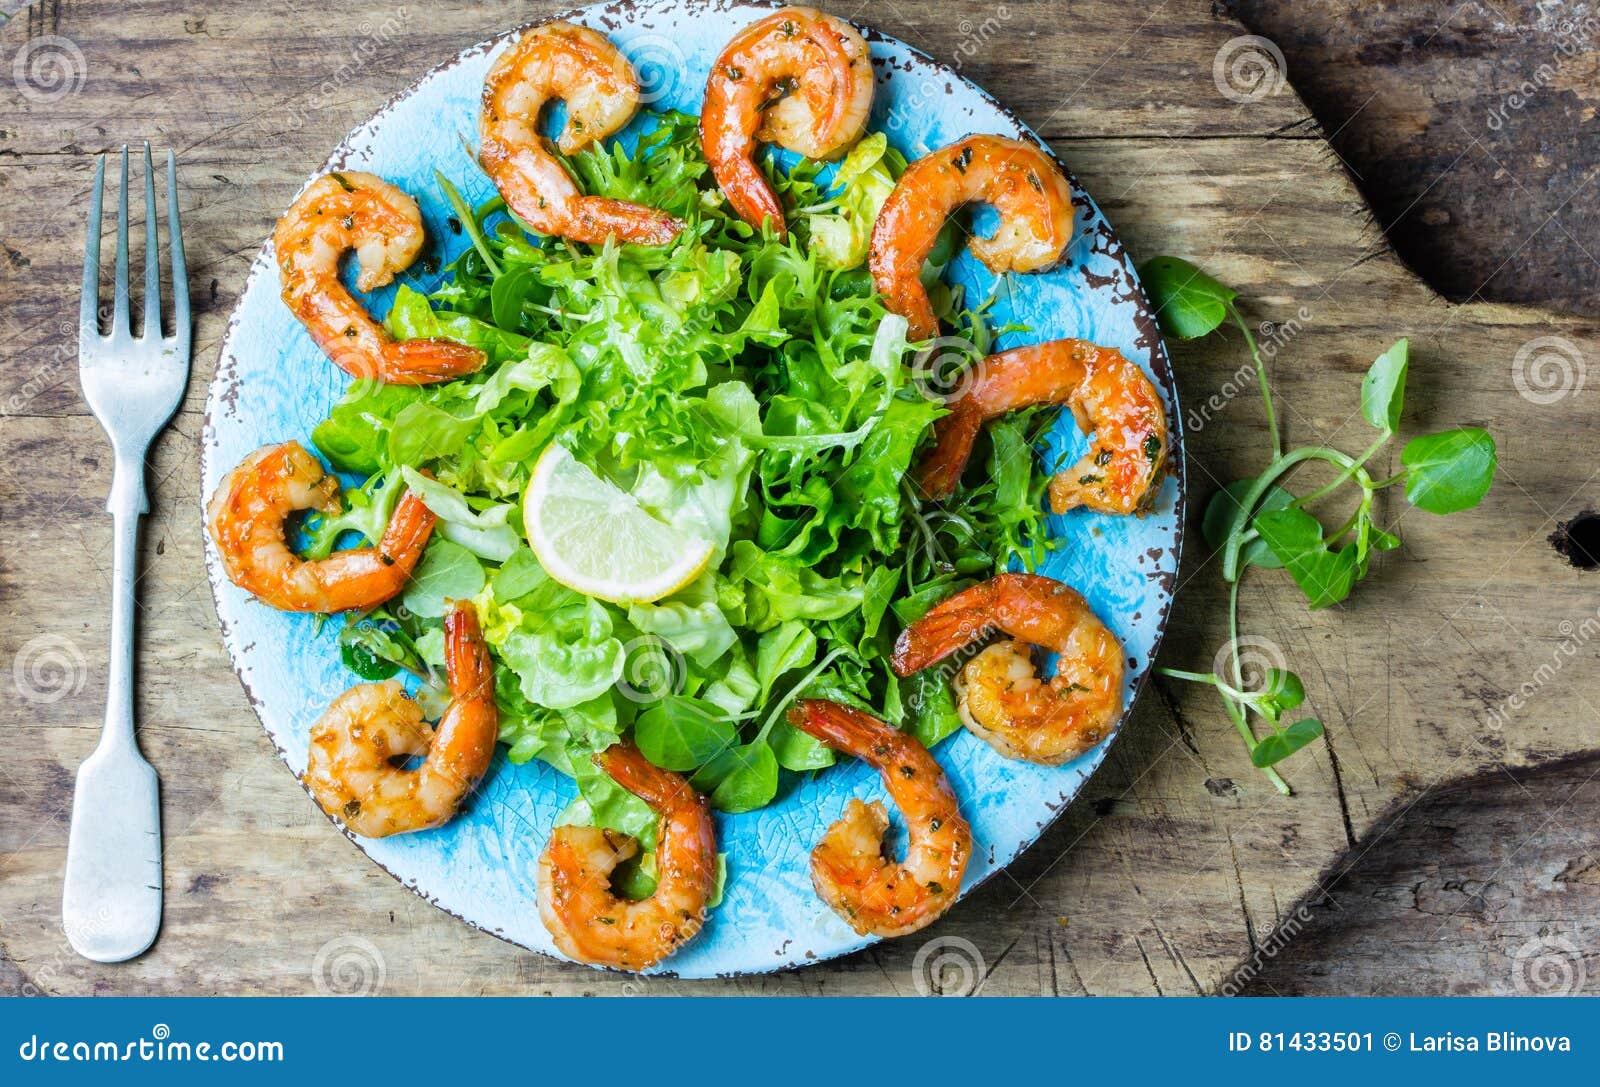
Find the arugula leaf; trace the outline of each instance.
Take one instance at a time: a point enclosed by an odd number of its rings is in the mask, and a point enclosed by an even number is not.
[[[1216,492],[1208,503],[1202,521],[1202,534],[1214,551],[1221,551],[1233,535],[1242,531],[1251,514],[1242,505],[1245,495],[1256,484],[1254,479],[1233,481]],[[1256,539],[1245,545],[1241,552],[1241,562],[1267,569],[1281,568],[1282,562],[1262,539]],[[1276,485],[1270,485],[1256,506],[1257,514],[1288,508],[1294,502],[1294,496]]]
[[[673,695],[651,705],[639,714],[634,726],[634,736],[640,750],[650,762],[665,769],[682,772],[693,770],[735,746],[739,737],[736,726],[720,714],[716,706],[685,696]]]
[[[1282,713],[1300,706],[1305,701],[1305,693],[1302,681],[1294,672],[1282,669],[1272,668],[1267,671],[1262,688],[1257,694],[1260,699],[1259,705],[1270,719],[1276,721]]]
[[[1419,437],[1407,443],[1402,452],[1401,460],[1405,470],[1407,500],[1415,507],[1436,514],[1449,514],[1474,507],[1482,500],[1491,486],[1497,465],[1497,450],[1493,439],[1483,428],[1467,427]]]
[[[1163,333],[1182,339],[1195,339],[1216,330],[1225,320],[1237,293],[1206,274],[1190,262],[1177,257],[1157,256],[1138,269],[1140,279],[1150,297]]]
[[[905,705],[910,717],[909,732],[930,750],[946,738],[961,730],[962,724],[947,675],[940,668],[930,668],[902,680],[902,688],[909,688],[905,696]]]
[[[1357,554],[1353,546],[1331,551],[1323,539],[1323,529],[1317,519],[1300,509],[1290,508],[1267,512],[1256,517],[1253,526],[1273,553],[1286,568],[1307,597],[1312,610],[1317,610],[1346,599],[1356,579]]]
[[[1361,397],[1363,415],[1370,424],[1386,434],[1392,434],[1397,430],[1402,412],[1408,363],[1409,340],[1401,339],[1375,360],[1362,380]]]
[[[472,599],[482,590],[487,580],[484,568],[475,556],[465,548],[444,539],[436,539],[430,542],[402,595],[402,602],[406,609],[417,615],[429,618],[439,618],[445,615],[448,601]]]
[[[1316,718],[1305,718],[1280,731],[1262,738],[1255,746],[1251,753],[1251,763],[1259,769],[1275,765],[1322,736],[1324,732],[1324,725]]]
[[[691,779],[691,784],[701,792],[709,791],[712,804],[721,811],[739,813],[759,809],[772,801],[777,792],[779,765],[774,752],[764,739],[748,744],[731,748],[708,763]]]
[[[836,763],[836,755],[831,749],[807,733],[795,728],[783,719],[778,719],[768,739],[778,763],[782,768],[801,772],[826,768]]]

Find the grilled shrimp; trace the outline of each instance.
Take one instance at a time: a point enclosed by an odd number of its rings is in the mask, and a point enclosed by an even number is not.
[[[773,143],[815,160],[830,160],[846,152],[865,132],[875,87],[867,43],[849,23],[809,7],[786,7],[747,27],[731,40],[712,66],[700,123],[703,152],[719,185],[740,217],[759,230],[766,219],[781,238],[787,230],[783,207],[754,159],[758,142]]]
[[[896,863],[884,856],[884,836],[889,824],[884,804],[851,799],[842,818],[832,825],[811,854],[813,883],[818,895],[860,934],[890,937],[910,934],[933,922],[955,904],[971,849],[971,832],[943,770],[922,743],[855,708],[824,700],[800,700],[787,714],[790,723],[831,747],[855,756],[875,767],[908,826],[905,861]]]
[[[1079,461],[1054,477],[1049,488],[1052,507],[1058,514],[1081,505],[1104,513],[1129,514],[1144,508],[1152,499],[1166,466],[1169,444],[1164,407],[1151,381],[1139,367],[1114,350],[1076,339],[1064,339],[990,355],[975,366],[973,381],[949,401],[950,414],[935,422],[935,444],[919,469],[918,482],[928,497],[943,499],[954,493],[982,425],[1002,414],[1035,404],[1068,404],[1083,432],[1094,435],[1090,449]]]
[[[912,340],[924,340],[937,335],[938,321],[921,280],[922,269],[948,217],[964,204],[980,201],[995,206],[1001,221],[992,238],[972,237],[968,247],[994,274],[1043,272],[1058,263],[1071,240],[1074,216],[1071,189],[1055,160],[1034,144],[997,136],[977,135],[931,153],[909,166],[880,210],[871,238],[870,265],[876,287],[890,310],[907,318]]]
[[[614,236],[622,241],[655,246],[669,245],[685,224],[662,211],[623,201],[582,194],[537,129],[545,104],[557,99],[567,102],[568,118],[557,144],[569,156],[623,128],[640,105],[640,89],[634,70],[613,43],[594,30],[556,20],[531,29],[493,65],[486,80],[480,122],[480,163],[512,211],[539,233],[597,245]]]
[[[303,560],[288,547],[284,521],[297,510],[314,510],[330,516],[340,512],[339,482],[295,441],[255,451],[223,479],[207,506],[208,527],[229,580],[267,604],[284,611],[325,613],[375,607],[399,593],[424,551],[436,519],[415,493],[403,495],[378,546],[341,551],[320,560]]]
[[[563,953],[578,961],[632,971],[645,970],[673,954],[702,928],[716,877],[716,834],[708,803],[681,776],[654,766],[627,740],[593,757],[595,761],[618,785],[644,800],[659,816],[656,857],[657,885],[651,897],[636,901],[618,897],[609,886],[614,867],[638,854],[638,843],[631,837],[599,827],[562,826],[555,829],[539,861],[538,896],[542,921]]]
[[[445,619],[446,661],[451,701],[436,731],[429,731],[420,708],[395,680],[357,685],[337,698],[311,730],[306,784],[321,807],[356,834],[373,838],[433,828],[448,822],[489,767],[499,729],[491,662],[473,605],[455,601]],[[420,756],[425,760],[415,770],[396,767],[396,758]]]
[[[954,681],[959,713],[965,726],[1005,757],[1056,766],[1080,755],[1115,731],[1123,706],[1124,660],[1122,646],[1074,589],[1052,579],[1030,574],[1006,573],[952,596],[902,631],[890,661],[897,674],[907,677],[1000,630],[1013,638],[990,645],[967,662]],[[1047,681],[1038,678],[1030,644],[1060,655],[1056,675]]]
[[[273,236],[284,300],[329,359],[356,378],[374,378],[387,383],[420,385],[445,381],[482,368],[487,357],[476,348],[441,340],[394,341],[347,291],[339,279],[339,263],[345,251],[355,251],[360,267],[357,285],[364,293],[386,285],[417,258],[426,239],[419,207],[410,196],[372,173],[342,172],[323,176],[311,184],[277,223]]]

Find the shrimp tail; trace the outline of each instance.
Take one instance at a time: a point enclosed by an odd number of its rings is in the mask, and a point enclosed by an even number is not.
[[[452,698],[493,698],[493,676],[492,663],[475,607],[469,601],[453,601],[445,618],[445,659]]]
[[[633,742],[625,739],[592,756],[592,761],[620,786],[644,801],[656,810],[697,795],[682,777],[662,770],[649,762]]]
[[[962,398],[949,403],[950,413],[934,423],[934,445],[917,471],[916,483],[927,500],[946,501],[955,491],[964,472],[985,419],[983,411],[974,401]]]
[[[452,602],[445,618],[445,654],[451,705],[442,719],[433,745],[443,755],[437,761],[431,759],[426,771],[456,783],[461,796],[471,791],[489,766],[498,737],[498,708],[494,698],[493,666],[474,606],[465,600]]]
[[[920,672],[994,632],[996,625],[994,614],[996,599],[995,581],[991,580],[965,590],[944,601],[904,629],[896,642],[891,657],[891,666],[898,676],[904,677]]]
[[[383,367],[380,376],[386,384],[423,385],[447,381],[476,372],[487,363],[487,354],[478,348],[443,340],[417,339],[386,345],[381,354]]]
[[[875,731],[871,717],[858,710],[834,701],[818,699],[800,699],[786,714],[790,724],[832,747],[852,753],[870,748]]]
[[[386,564],[406,567],[408,571],[419,561],[437,521],[437,517],[415,492],[407,491],[398,504],[377,549]]]

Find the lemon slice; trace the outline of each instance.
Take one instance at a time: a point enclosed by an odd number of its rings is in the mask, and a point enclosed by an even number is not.
[[[556,442],[537,461],[525,499],[525,524],[529,542],[542,566],[553,579],[580,593],[615,603],[649,603],[670,595],[696,579],[706,568],[715,547],[711,542],[684,534],[646,512],[632,496],[601,478]]]

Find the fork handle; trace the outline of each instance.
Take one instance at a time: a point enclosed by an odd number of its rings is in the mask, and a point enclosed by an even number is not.
[[[133,709],[134,634],[140,517],[148,511],[144,458],[117,452],[112,485],[106,508],[113,518],[113,563],[111,633],[105,723],[100,745],[108,747],[125,745],[136,750]]]
[[[79,768],[75,785],[63,889],[63,928],[74,950],[97,962],[121,962],[141,953],[150,946],[159,931],[162,907],[162,867],[158,776],[138,751],[134,733],[133,690],[135,590],[139,518],[148,508],[144,485],[144,457],[127,455],[118,450],[108,508],[114,519],[113,600],[105,724],[99,744]]]

